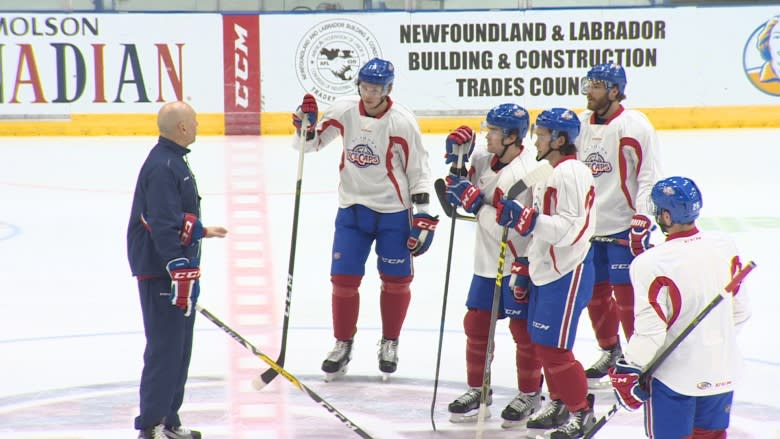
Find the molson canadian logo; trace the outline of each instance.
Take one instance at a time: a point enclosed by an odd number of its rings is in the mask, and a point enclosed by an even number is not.
[[[769,95],[780,96],[780,14],[770,18],[755,29],[746,42],[743,52],[743,68],[750,82],[761,91]]]
[[[306,91],[316,96],[319,101],[329,103],[341,96],[355,94],[356,90],[355,83],[360,67],[372,58],[381,57],[381,51],[374,35],[364,26],[354,21],[345,19],[334,19],[321,22],[307,31],[299,43],[295,54],[297,78]]]

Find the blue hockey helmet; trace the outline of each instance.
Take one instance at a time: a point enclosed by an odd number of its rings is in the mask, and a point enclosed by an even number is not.
[[[627,82],[625,70],[622,66],[614,63],[603,63],[595,66],[588,71],[586,78],[591,81],[603,81],[609,90],[614,86],[617,86],[620,94],[625,94],[625,89]]]
[[[373,58],[360,68],[358,75],[358,83],[363,82],[380,85],[386,88],[393,83],[394,77],[394,67],[391,62],[377,58]]]
[[[551,135],[553,139],[557,138],[561,133],[566,133],[568,144],[574,144],[580,130],[580,121],[576,114],[570,110],[563,108],[554,108],[541,112],[537,117],[536,122],[536,126],[551,130]]]
[[[703,204],[701,193],[696,184],[690,179],[683,177],[675,176],[658,181],[653,187],[651,193],[651,198],[654,205],[654,215],[658,216],[662,210],[667,210],[670,214],[673,223],[682,224],[691,223],[696,220]]]
[[[486,125],[498,127],[502,129],[504,137],[508,136],[513,130],[517,130],[517,135],[519,140],[525,138],[529,127],[529,116],[527,111],[522,107],[516,104],[506,103],[497,106],[490,110],[486,117]]]

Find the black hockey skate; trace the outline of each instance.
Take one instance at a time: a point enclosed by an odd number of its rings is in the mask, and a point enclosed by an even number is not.
[[[542,396],[540,391],[532,393],[526,393],[520,392],[504,409],[501,414],[503,420],[502,428],[509,429],[524,427],[528,417],[539,410],[541,407]]]
[[[351,359],[353,340],[352,339],[344,341],[342,340],[337,340],[333,349],[328,354],[326,358],[323,362],[321,368],[326,373],[325,380],[327,382],[332,381],[339,377],[343,376],[347,371],[347,366]]]
[[[588,387],[591,389],[603,389],[609,387],[611,384],[607,376],[609,368],[614,367],[618,360],[622,355],[622,349],[619,340],[614,347],[607,350],[603,350],[599,359],[589,368],[585,372],[588,382]]]
[[[557,428],[565,424],[569,417],[569,413],[561,399],[551,400],[541,411],[539,411],[529,418],[526,425],[529,431],[529,437],[535,437],[535,435],[543,435],[545,431]]]
[[[379,343],[378,358],[380,372],[383,372],[383,380],[386,381],[389,379],[389,374],[393,373],[397,370],[398,356],[398,340],[392,340],[382,337]]]
[[[140,430],[138,435],[138,439],[168,439],[165,433],[165,426],[161,424],[151,427]]]
[[[470,388],[468,391],[448,405],[448,410],[451,414],[450,421],[454,423],[464,423],[477,422],[478,418],[478,414],[481,398],[481,388]],[[488,393],[487,404],[489,407],[492,403],[492,389]],[[491,414],[487,407],[485,419],[490,418]]]
[[[165,426],[164,431],[165,437],[171,439],[201,439],[201,433],[195,430],[191,430],[180,426],[175,427],[171,426]]]
[[[570,414],[569,421],[552,432],[550,436],[551,439],[574,439],[582,437],[593,428],[596,422],[593,409],[594,403],[594,395],[588,394],[587,399],[589,407]]]

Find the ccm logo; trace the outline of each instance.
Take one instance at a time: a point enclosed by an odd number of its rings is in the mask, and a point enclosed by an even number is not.
[[[248,48],[246,42],[248,34],[247,30],[238,24],[234,24],[234,30],[236,37],[234,45],[235,81],[235,104],[245,109],[249,107],[249,88],[246,84],[249,78],[249,69]]]

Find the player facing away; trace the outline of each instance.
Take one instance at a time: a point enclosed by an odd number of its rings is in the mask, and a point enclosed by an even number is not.
[[[622,66],[608,63],[595,66],[586,74],[583,91],[587,97],[587,110],[580,115],[582,127],[577,143],[577,157],[591,168],[596,187],[595,218],[595,235],[627,239],[630,246],[593,242],[594,256],[595,282],[588,312],[602,355],[586,372],[591,387],[609,386],[609,382],[604,377],[622,352],[618,332],[620,324],[627,340],[632,336],[634,324],[633,293],[627,269],[633,258],[648,248],[652,223],[646,207],[652,185],[660,178],[660,170],[657,134],[645,115],[638,111],[624,108],[621,103],[625,99],[626,75]]]
[[[744,291],[737,287],[696,326],[658,367],[649,381],[647,388],[640,387],[638,380],[641,370],[666,346],[670,345],[714,298],[719,294],[742,267],[734,241],[723,233],[699,231],[695,222],[702,206],[702,193],[691,179],[683,177],[670,177],[657,182],[652,189],[652,212],[667,240],[637,257],[631,264],[630,275],[635,293],[635,332],[624,351],[624,355],[609,372],[618,401],[629,410],[636,410],[645,402],[645,428],[647,437],[660,438],[726,439],[736,373],[739,361],[736,338],[737,328],[750,317],[750,309]]]
[[[325,112],[317,124],[317,104],[313,95],[307,94],[292,118],[297,128],[304,118],[307,122],[305,152],[318,151],[340,136],[343,140],[343,150],[339,167],[338,211],[336,216],[331,265],[333,331],[336,343],[323,362],[322,367],[328,381],[344,374],[350,359],[359,311],[359,289],[371,247],[375,242],[376,262],[381,281],[380,300],[382,331],[378,355],[379,368],[385,377],[396,371],[398,360],[398,340],[410,301],[410,285],[414,275],[412,257],[422,255],[430,247],[438,219],[428,213],[431,182],[428,154],[422,143],[420,129],[413,113],[390,98],[394,77],[394,68],[391,62],[374,57],[360,68],[357,82],[358,96],[338,98]]]
[[[521,179],[538,165],[526,152],[522,142],[529,128],[529,117],[527,111],[519,105],[508,103],[499,105],[488,112],[485,120],[487,147],[476,149],[471,157],[468,147],[473,145],[473,134],[470,128],[463,126],[452,132],[447,139],[447,163],[454,164],[447,179],[447,196],[450,203],[476,215],[477,220],[474,254],[474,271],[466,302],[467,309],[463,322],[466,338],[466,364],[468,391],[447,406],[453,423],[476,422],[480,401],[487,348],[502,229],[495,221],[494,192],[498,189],[508,191],[512,183]],[[498,318],[509,317],[509,328],[516,344],[515,359],[519,393],[502,411],[503,427],[508,428],[525,425],[524,419],[540,408],[541,364],[535,356],[527,329],[527,303],[522,300],[528,285],[528,265],[526,255],[527,239],[512,230],[508,236],[508,248],[514,262],[504,267]],[[471,159],[469,173],[457,168],[459,149],[463,156],[461,161],[464,165]],[[526,202],[530,201],[530,190],[519,195]],[[492,397],[488,395],[488,404],[492,404]]]
[[[530,418],[526,425],[532,438],[536,434],[547,434],[552,438],[579,438],[592,428],[595,423],[593,410],[594,398],[589,394],[585,371],[572,352],[579,318],[591,298],[594,272],[590,239],[594,232],[593,208],[595,195],[594,180],[589,168],[576,159],[576,148],[574,144],[580,129],[580,123],[575,113],[565,108],[554,108],[541,112],[536,121],[536,136],[537,160],[547,159],[555,169],[545,181],[533,185],[532,205],[500,196],[496,201],[496,221],[501,225],[511,228],[522,236],[530,236],[528,259],[530,286],[526,295],[514,299],[528,302],[527,327],[537,358],[541,361],[550,394],[550,403]]]

